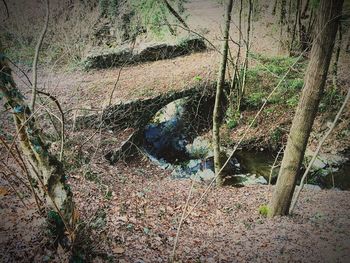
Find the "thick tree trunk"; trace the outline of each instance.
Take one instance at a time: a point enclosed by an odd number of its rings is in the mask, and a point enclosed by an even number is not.
[[[324,87],[328,71],[333,49],[343,2],[343,0],[321,0],[319,9],[317,29],[318,34],[315,39],[311,52],[311,56],[305,78],[305,85],[294,117],[281,167],[278,178],[269,208],[269,216],[282,215],[287,215],[295,187],[296,179],[300,169],[310,133]]]
[[[214,162],[215,172],[217,177],[216,182],[217,186],[222,186],[223,182],[222,174],[218,174],[220,170],[222,165],[220,159],[220,136],[219,132],[220,128],[220,106],[223,90],[225,78],[228,50],[228,44],[230,25],[231,19],[231,15],[233,4],[233,0],[228,0],[226,13],[225,18],[226,23],[225,25],[224,38],[222,48],[222,56],[218,78],[217,82],[215,102],[213,116],[213,138],[214,158]]]
[[[7,63],[0,42],[0,91],[3,95],[12,111],[20,145],[31,175],[33,179],[37,181],[40,190],[45,197],[49,210],[49,219],[52,224],[52,229],[58,236],[59,241],[65,234],[66,229],[70,234],[73,218],[74,206],[72,198],[72,194],[66,182],[65,176],[62,164],[53,156],[49,153],[46,145],[42,139],[42,135],[34,117],[33,117],[28,104],[24,101],[23,96],[16,86],[11,74],[11,70]]]

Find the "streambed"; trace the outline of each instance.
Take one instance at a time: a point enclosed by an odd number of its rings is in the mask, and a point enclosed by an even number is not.
[[[193,111],[189,98],[183,98],[170,103],[159,111],[145,128],[143,133],[144,141],[143,147],[147,156],[155,163],[162,168],[172,170],[172,178],[191,178],[198,181],[211,181],[214,177],[213,151],[212,150],[210,139],[198,135],[209,129],[210,120],[211,116],[210,112],[206,112],[204,116],[196,116],[196,120],[187,113]],[[271,173],[271,168],[275,160],[276,154],[265,149],[260,148],[259,150],[250,150],[242,149],[238,150],[230,160],[223,172],[227,184],[240,186],[250,184],[267,184],[271,176],[271,183],[274,184],[277,178],[279,167],[274,168]],[[306,183],[309,184],[317,185],[321,188],[335,188],[343,190],[350,190],[350,161],[338,156],[328,157],[321,156],[316,162],[311,172],[308,176]],[[195,122],[199,120],[207,122],[207,127],[203,126],[199,129]],[[222,158],[227,160],[228,154],[223,154]],[[229,154],[230,149],[226,149]]]

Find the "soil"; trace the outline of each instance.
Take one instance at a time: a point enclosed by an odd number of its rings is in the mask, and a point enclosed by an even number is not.
[[[38,86],[57,97],[67,115],[67,136],[65,164],[79,214],[81,224],[77,233],[76,247],[80,249],[83,258],[97,262],[167,262],[170,257],[179,223],[191,183],[189,180],[170,180],[170,171],[162,170],[141,155],[128,162],[119,162],[112,167],[103,156],[112,147],[116,147],[128,134],[129,130],[118,133],[110,131],[98,132],[94,130],[75,131],[71,128],[74,116],[100,110],[107,105],[113,89],[116,84],[111,103],[123,102],[130,99],[150,97],[166,91],[183,89],[199,82],[215,80],[219,56],[215,50],[118,69],[96,70],[88,72],[40,69]],[[176,252],[177,262],[347,262],[350,255],[350,191],[304,189],[294,215],[269,219],[259,214],[259,207],[268,203],[274,187],[262,186],[212,188],[201,203],[183,223]],[[7,181],[0,177],[0,262],[67,262],[70,253],[59,247],[56,253],[51,243],[44,218],[37,212],[35,204],[26,189],[16,186],[27,207],[23,205]],[[216,46],[220,47],[220,27],[223,11],[218,1],[194,0],[187,5],[191,14],[188,23],[192,28],[206,33]],[[284,111],[282,106],[269,116],[264,115],[248,136],[247,142],[256,141],[256,146],[265,146],[269,143],[266,133],[282,125],[287,130],[293,117],[293,110]],[[283,54],[273,33],[275,20],[267,15],[262,24],[260,19],[253,24],[254,35],[252,50],[271,55]],[[349,148],[350,138],[342,135],[342,131],[349,128],[350,110],[348,105],[341,123],[326,143],[325,151],[342,151]],[[342,52],[339,71],[340,88],[346,90],[350,81],[348,71],[350,54]],[[333,114],[318,115],[309,146],[314,147],[321,131]],[[208,185],[196,183],[189,206],[193,206]],[[225,131],[232,141],[237,141],[248,124],[242,124],[233,131]],[[11,119],[3,113],[1,119],[5,132],[11,131]],[[28,90],[20,79],[21,73],[15,78],[23,91]],[[246,116],[253,116],[257,111],[246,111]],[[0,147],[1,158],[7,153]],[[233,36],[238,32],[233,29]]]

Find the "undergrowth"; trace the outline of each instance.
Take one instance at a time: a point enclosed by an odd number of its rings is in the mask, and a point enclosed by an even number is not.
[[[255,66],[249,68],[247,72],[246,89],[242,105],[242,110],[257,110],[261,107],[272,90],[277,86],[288,70],[289,72],[267,103],[266,107],[262,114],[267,116],[277,109],[293,110],[297,107],[304,83],[304,75],[306,74],[307,64],[308,60],[304,59],[298,60],[298,58],[286,56],[279,56],[271,57],[260,54],[251,53],[250,56]],[[329,84],[325,90],[324,94],[320,103],[319,110],[321,112],[331,111],[338,108],[344,98],[339,89],[333,87]],[[250,124],[249,119],[241,121],[241,114],[230,109],[226,114],[226,122],[227,128],[232,129],[238,126],[239,122]],[[255,122],[252,127],[258,126]]]

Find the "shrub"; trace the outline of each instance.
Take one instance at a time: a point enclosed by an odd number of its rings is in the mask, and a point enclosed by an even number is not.
[[[235,128],[238,125],[240,117],[240,113],[239,112],[232,109],[233,108],[228,108],[227,112],[226,113],[226,123],[228,128],[231,129]]]

